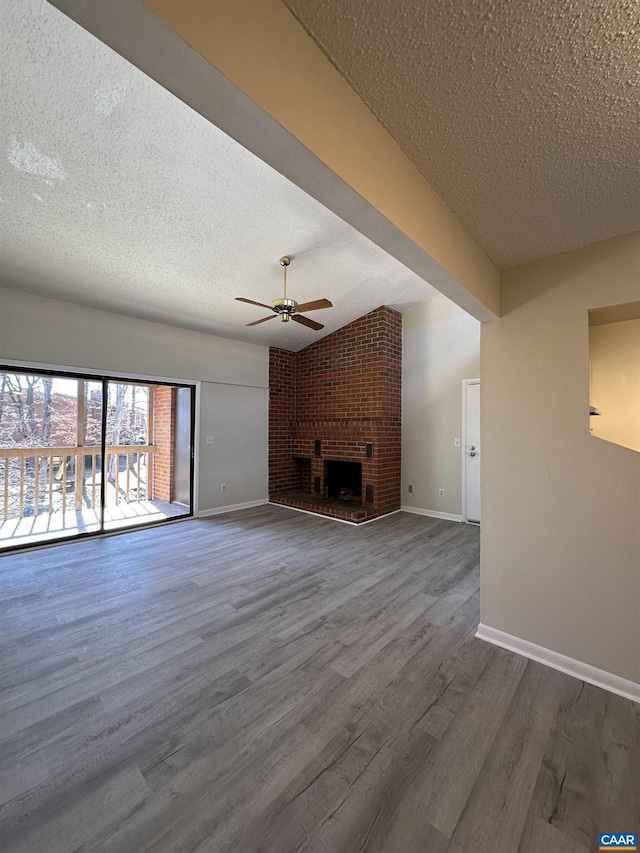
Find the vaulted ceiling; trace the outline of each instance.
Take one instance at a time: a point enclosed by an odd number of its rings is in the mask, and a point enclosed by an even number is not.
[[[633,0],[334,0],[284,0],[308,32],[487,253],[500,267],[510,266],[640,229],[640,4]]]
[[[273,344],[295,351],[384,303],[402,309],[436,294],[432,287],[94,37],[43,0],[0,0],[2,27],[2,91],[0,95],[0,241],[1,251],[0,284],[51,297],[260,344]],[[277,261],[284,253],[294,256],[289,275],[289,295],[300,302],[328,297],[336,307],[311,315],[326,326],[322,333],[275,320],[250,329],[245,324],[265,316],[266,310],[234,301],[236,295],[267,303],[282,295],[282,270]]]

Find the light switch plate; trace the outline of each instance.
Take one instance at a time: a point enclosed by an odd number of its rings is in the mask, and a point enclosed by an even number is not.
[[[460,437],[455,437],[454,440],[454,447],[456,448],[460,448],[461,446],[461,441]]]
[[[206,441],[207,445],[213,445],[215,444],[215,440],[213,435],[210,435],[206,437]]]

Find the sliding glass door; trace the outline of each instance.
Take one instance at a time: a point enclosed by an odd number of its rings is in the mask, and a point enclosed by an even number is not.
[[[193,474],[194,386],[44,372],[31,372],[0,367],[0,551],[60,539],[159,522],[192,514]]]

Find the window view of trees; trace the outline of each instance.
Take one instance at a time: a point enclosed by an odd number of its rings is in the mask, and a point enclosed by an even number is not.
[[[131,445],[135,444],[144,445],[148,444],[148,426],[149,390],[148,386],[110,382],[108,386],[108,400],[106,441],[107,445]]]
[[[71,393],[56,392],[54,407],[53,377],[24,374],[14,374],[2,373],[0,377],[0,444],[3,448],[16,447],[23,448],[30,447],[75,446],[77,437],[77,390],[75,381],[69,382]]]
[[[27,517],[42,513],[95,507],[100,498],[101,456],[95,449],[101,447],[103,398],[103,382],[24,373],[0,373],[0,500],[4,518]],[[140,384],[108,382],[105,444],[111,448],[150,444],[149,427],[150,387]],[[108,482],[120,493],[123,488],[119,483],[119,473],[130,471],[126,478],[120,478],[128,490],[123,496],[126,501],[132,495],[137,501],[146,497],[147,459],[136,453],[117,454],[108,452],[106,471]],[[89,452],[79,448],[94,448]],[[25,453],[30,449],[40,452]],[[112,496],[117,501],[120,494]]]
[[[106,430],[106,446],[149,445],[148,432],[149,387],[140,385],[109,382],[108,391]],[[138,462],[137,455],[122,456],[114,454],[108,455],[107,474],[109,482],[116,485],[117,473]],[[146,483],[147,475],[145,466],[143,484],[138,467],[135,472],[141,482],[137,484],[140,497],[146,497]]]
[[[0,496],[4,502],[4,514],[9,517],[34,515],[36,495],[39,503],[44,501],[48,478],[58,484],[63,459],[60,453],[48,455],[43,465],[41,456],[20,454],[12,457],[9,452],[13,449],[19,451],[29,448],[63,448],[76,446],[78,430],[77,381],[60,382],[52,377],[30,374],[0,373],[0,448],[4,458],[0,459]],[[59,509],[64,499],[60,489],[52,490],[52,508]],[[102,421],[99,417],[97,424],[99,430]]]

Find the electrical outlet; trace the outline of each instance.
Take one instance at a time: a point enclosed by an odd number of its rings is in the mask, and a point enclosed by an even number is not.
[[[408,491],[409,493],[413,493],[413,485],[408,485]]]
[[[215,443],[214,436],[212,435],[206,437],[206,444],[209,445],[214,445]]]
[[[222,493],[226,492],[227,488],[227,484],[221,484],[221,491]]]
[[[460,437],[455,437],[454,440],[454,447],[456,448],[460,448],[461,446],[461,441]]]
[[[439,489],[439,497],[442,498],[444,497],[445,493],[444,489]]]

